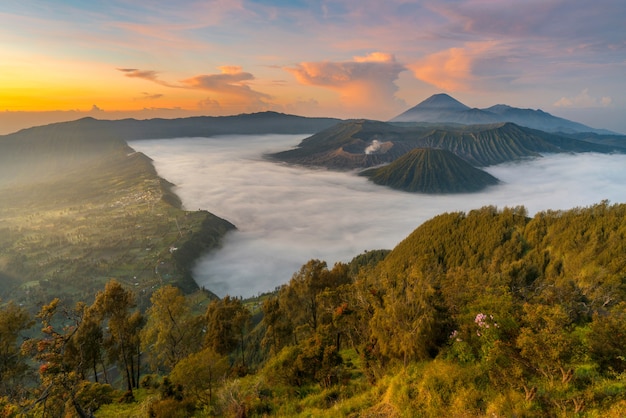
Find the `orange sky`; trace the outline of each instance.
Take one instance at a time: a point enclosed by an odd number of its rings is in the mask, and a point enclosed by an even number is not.
[[[445,92],[471,106],[484,107],[502,102],[517,107],[541,108],[557,115],[582,114],[584,123],[626,132],[624,118],[610,118],[626,111],[626,100],[618,93],[626,90],[626,44],[621,27],[626,16],[626,3],[620,0],[599,0],[592,4],[581,0],[530,0],[522,3],[511,0],[406,1],[346,0],[311,2],[296,0],[133,1],[87,2],[76,0],[37,0],[25,2],[3,2],[0,6],[0,134],[28,126],[89,115],[104,118],[135,117],[139,118],[237,114],[269,110],[311,116],[360,117],[387,120],[435,93]]]

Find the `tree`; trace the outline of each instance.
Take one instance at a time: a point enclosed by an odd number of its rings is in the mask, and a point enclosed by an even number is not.
[[[18,382],[20,381],[20,377],[24,375],[28,367],[22,354],[18,342],[21,333],[29,328],[34,323],[27,311],[10,301],[7,305],[0,307],[0,396],[7,396],[14,398],[19,394],[21,386]]]
[[[525,326],[520,329],[520,333],[517,339],[517,345],[521,354],[534,368],[538,372],[547,379],[551,381],[558,379],[563,383],[568,383],[573,376],[572,359],[575,354],[577,341],[571,333],[573,325],[569,317],[561,306],[532,305],[527,303],[523,306],[525,315]]]
[[[173,384],[181,385],[186,393],[204,405],[212,405],[215,390],[224,379],[229,369],[228,358],[218,354],[211,348],[206,348],[198,352],[193,353],[180,360],[173,369],[169,376]]]
[[[104,290],[97,293],[94,308],[106,322],[107,326],[104,340],[104,344],[110,359],[116,361],[126,377],[127,389],[132,395],[133,386],[138,388],[140,368],[140,340],[139,336],[143,323],[143,318],[139,311],[131,311],[136,307],[135,298],[132,292],[123,288],[121,284],[115,280],[111,280],[106,285]]]
[[[269,347],[270,355],[276,355],[282,348],[288,344],[293,333],[293,328],[288,318],[281,308],[278,296],[267,298],[262,305],[263,317],[262,322],[265,327],[265,333],[262,342],[263,347]]]
[[[141,334],[142,348],[149,353],[149,360],[153,369],[162,368],[166,371],[172,370],[180,360],[199,350],[202,342],[202,316],[192,314],[189,304],[180,290],[168,284],[154,292],[151,298],[151,307],[146,311],[147,322]]]
[[[82,319],[70,342],[70,347],[74,352],[79,361],[81,377],[85,380],[85,371],[91,369],[94,381],[98,383],[98,365],[102,365],[102,371],[107,382],[106,366],[103,357],[103,347],[104,337],[101,322],[93,307],[88,307],[82,303],[77,304],[77,312],[81,313]]]
[[[441,342],[444,331],[444,322],[436,289],[429,283],[423,274],[402,275],[386,282],[382,306],[377,307],[371,322],[372,334],[380,348],[381,353],[389,357],[403,359],[405,365],[411,360],[419,360],[432,357]]]
[[[323,300],[321,296],[325,291],[334,289],[350,282],[347,265],[338,262],[332,270],[328,270],[326,262],[315,259],[312,259],[302,266],[300,270],[293,275],[288,285],[281,288],[278,296],[279,310],[289,324],[286,328],[290,328],[293,338],[293,343],[297,344],[301,339],[309,337],[318,331],[319,326],[328,324],[329,318],[322,318],[324,311],[322,304]]]
[[[41,320],[43,338],[26,340],[22,346],[22,352],[31,354],[39,364],[39,373],[42,384],[37,393],[38,397],[33,401],[28,410],[39,408],[39,412],[43,417],[52,416],[65,416],[67,406],[71,406],[80,417],[88,417],[86,413],[78,401],[77,397],[81,381],[80,377],[78,360],[68,348],[71,340],[79,325],[81,316],[72,314],[80,313],[81,306],[72,312],[68,312],[67,319],[75,323],[65,326],[60,330],[53,325],[59,306],[60,300],[56,298],[48,304],[43,306],[37,316]]]
[[[588,340],[590,354],[598,364],[602,372],[606,373],[610,372],[619,373],[626,371],[626,301],[622,301],[614,307],[606,314],[594,313],[591,325],[591,331]]]
[[[246,368],[245,359],[245,354],[244,337],[250,323],[251,316],[248,310],[239,299],[231,297],[227,295],[223,299],[215,300],[209,304],[205,315],[206,325],[206,332],[204,342],[205,347],[211,348],[217,353],[221,355],[227,355],[231,353],[239,346],[240,350],[242,367]]]

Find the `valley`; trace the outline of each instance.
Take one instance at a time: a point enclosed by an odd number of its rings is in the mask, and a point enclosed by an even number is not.
[[[395,416],[416,409],[440,417],[464,410],[480,417],[495,410],[504,415],[559,412],[620,413],[625,392],[615,370],[625,370],[617,353],[624,344],[609,337],[623,332],[623,203],[623,180],[626,176],[626,154],[617,152],[621,137],[611,137],[609,146],[510,124],[459,126],[403,126],[371,121],[345,121],[316,132],[200,137],[132,138],[110,129],[92,130],[97,121],[85,120],[0,137],[2,168],[0,219],[0,271],[5,301],[0,306],[0,331],[8,342],[0,388],[0,405],[6,413],[94,412],[98,417],[155,415],[236,416],[241,410],[252,416],[310,416],[378,414]],[[332,149],[340,143],[344,153],[333,153],[353,163],[405,149],[385,165],[370,168],[372,176],[401,191],[371,183],[358,169],[276,161],[276,153],[305,156],[309,150]],[[415,140],[427,142],[425,148],[413,147]],[[416,390],[419,396],[405,396],[405,390]],[[26,338],[17,355],[19,337]]]

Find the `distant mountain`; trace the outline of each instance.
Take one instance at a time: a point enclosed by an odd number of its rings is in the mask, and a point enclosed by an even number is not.
[[[544,153],[573,152],[596,152],[605,153],[617,151],[617,147],[591,143],[572,138],[523,127],[510,123],[465,126],[453,125],[415,124],[403,126],[389,123],[363,120],[356,120],[343,122],[303,140],[297,148],[276,153],[267,157],[294,164],[324,167],[343,170],[366,168],[392,162],[414,148],[429,148],[446,149],[475,166],[485,166],[532,157],[537,157]]]
[[[421,102],[421,103],[414,107],[414,109],[419,109],[423,111],[432,110],[466,111],[471,109],[469,107],[450,96],[446,94],[435,94],[430,97]]]
[[[12,134],[0,136],[0,185],[26,178],[31,179],[43,175],[48,176],[58,171],[66,171],[78,163],[83,164],[87,158],[100,159],[113,152],[125,154],[134,151],[127,146],[126,140],[153,139],[187,137],[209,137],[219,135],[308,134],[322,130],[337,123],[339,119],[325,118],[309,118],[273,112],[257,113],[218,117],[195,117],[175,119],[126,120],[98,120],[90,117],[68,122],[57,123],[25,129]]]
[[[89,117],[71,122],[59,123],[22,130],[17,133],[54,129],[68,129],[90,134],[96,131],[104,131],[126,140],[175,138],[180,137],[208,137],[220,135],[273,134],[288,134],[313,133],[338,123],[340,119],[328,118],[311,118],[268,111],[257,113],[212,117],[206,116],[172,119],[158,119],[138,120],[134,119],[114,120],[100,120]]]
[[[400,122],[404,123],[419,122],[444,123],[453,123],[466,125],[511,122],[523,126],[548,132],[576,133],[583,132],[591,132],[599,134],[615,134],[607,130],[592,128],[583,124],[554,116],[541,110],[522,109],[500,104],[483,109],[471,108],[467,106],[446,94],[437,94],[432,96],[410,109],[390,120],[390,122]]]
[[[448,150],[428,148],[418,148],[408,152],[390,164],[382,167],[370,169],[360,173],[370,178],[374,183],[405,191],[434,194],[459,193],[464,193],[480,191],[488,186],[495,185],[499,182],[494,176],[474,167]]]

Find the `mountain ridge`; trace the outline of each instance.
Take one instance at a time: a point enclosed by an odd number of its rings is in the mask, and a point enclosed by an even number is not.
[[[555,116],[540,109],[525,109],[513,107],[505,104],[497,104],[484,109],[471,108],[450,96],[442,93],[433,95],[411,108],[389,120],[391,122],[409,123],[414,122],[455,123],[467,125],[491,123],[512,122],[518,125],[553,133],[576,133],[587,132],[605,135],[616,133],[603,129],[596,129],[580,123]]]
[[[523,127],[509,122],[481,125],[440,126],[428,124],[400,125],[384,122],[361,120],[352,120],[340,123],[303,140],[296,148],[268,155],[268,158],[294,164],[309,166],[320,166],[332,169],[347,170],[362,169],[392,162],[410,150],[416,148],[432,148],[447,149],[475,166],[487,166],[520,159],[538,157],[543,153],[574,152],[595,152],[606,153],[619,151],[619,147],[594,143]],[[378,144],[379,149],[369,153],[365,151],[374,144]]]
[[[337,123],[341,119],[318,117],[306,117],[270,111],[224,116],[198,116],[168,119],[158,118],[141,120],[132,118],[115,120],[108,120],[86,117],[72,121],[55,123],[23,129],[13,133],[0,136],[0,140],[4,137],[15,135],[26,135],[35,131],[54,129],[63,129],[104,130],[125,140],[156,139],[183,137],[209,137],[218,135],[251,134],[287,134],[312,133]]]

